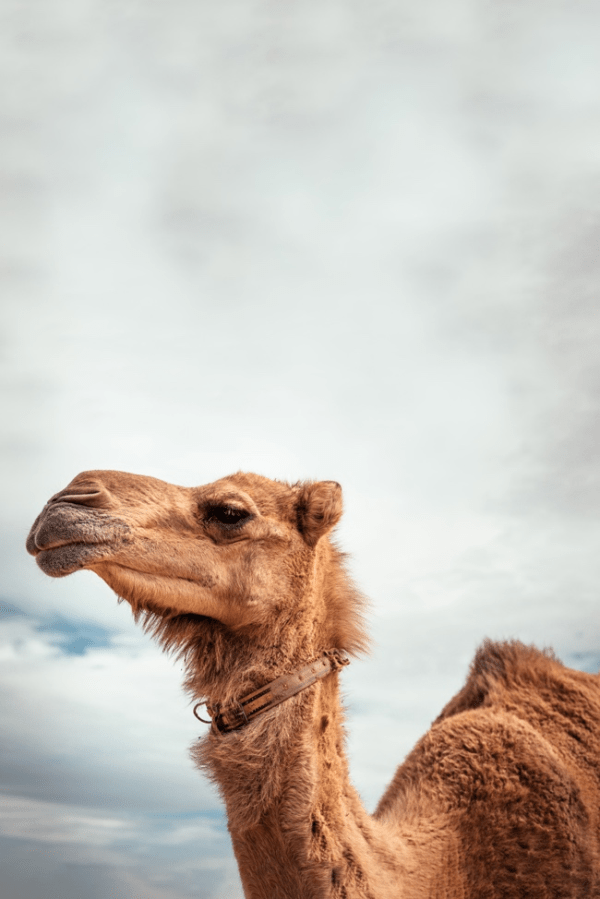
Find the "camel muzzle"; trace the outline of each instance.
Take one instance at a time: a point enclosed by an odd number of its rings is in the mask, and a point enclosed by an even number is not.
[[[34,522],[26,541],[27,551],[34,556],[39,567],[48,575],[54,577],[65,576],[111,556],[114,544],[126,540],[130,532],[130,526],[123,521],[102,511],[98,506],[105,500],[101,492],[76,493],[69,489],[51,498]]]

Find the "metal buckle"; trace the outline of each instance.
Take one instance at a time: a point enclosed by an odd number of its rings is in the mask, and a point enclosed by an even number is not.
[[[213,733],[224,734],[240,728],[248,724],[250,719],[247,716],[242,704],[236,700],[234,704],[223,710],[218,707],[216,708],[211,722]],[[226,719],[228,718],[234,718],[230,724]]]
[[[248,724],[249,720],[247,716],[243,706],[240,701],[236,701],[236,713],[241,713],[241,717],[243,718],[243,724]],[[243,725],[238,725],[241,726]]]

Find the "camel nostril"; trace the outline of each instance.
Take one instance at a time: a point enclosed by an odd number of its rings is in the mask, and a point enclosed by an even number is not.
[[[84,493],[80,494],[76,493],[71,493],[55,498],[52,502],[63,502],[78,503],[86,505],[93,505],[101,495],[100,491],[92,493]]]
[[[96,508],[108,508],[110,505],[110,497],[107,491],[103,488],[95,489],[85,488],[79,489],[70,487],[53,496],[49,501],[48,505],[54,505],[63,503],[76,504]]]

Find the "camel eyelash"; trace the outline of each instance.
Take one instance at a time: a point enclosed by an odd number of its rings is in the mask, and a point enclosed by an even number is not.
[[[222,526],[230,529],[240,527],[246,522],[253,517],[251,513],[245,509],[230,505],[222,504],[215,504],[207,507],[205,513],[205,521],[211,523],[215,522]]]

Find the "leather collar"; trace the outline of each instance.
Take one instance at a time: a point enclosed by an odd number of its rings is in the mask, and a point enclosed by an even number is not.
[[[195,705],[193,711],[198,720],[211,724],[211,729],[214,734],[225,734],[243,727],[256,717],[295,695],[331,673],[349,664],[350,660],[339,649],[325,650],[321,655],[301,668],[288,674],[279,677],[265,686],[243,697],[224,708],[219,703],[201,702]],[[200,717],[196,710],[204,704],[210,716],[210,722]]]

